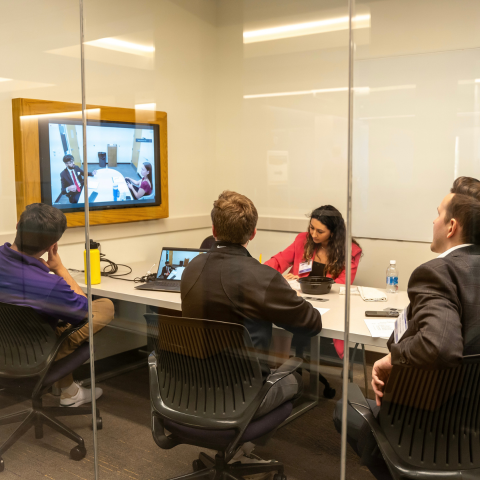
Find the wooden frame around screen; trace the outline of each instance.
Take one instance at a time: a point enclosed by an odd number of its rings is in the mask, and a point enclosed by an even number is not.
[[[40,115],[52,115],[64,118],[81,119],[81,104],[18,98],[12,100],[15,168],[17,220],[27,205],[37,202],[41,202],[41,188],[38,119]],[[160,145],[161,205],[96,211],[90,211],[90,225],[130,222],[164,218],[169,216],[168,199],[167,114],[165,112],[87,105],[87,120],[98,120],[150,124],[159,125]],[[84,212],[65,213],[69,227],[85,226]]]

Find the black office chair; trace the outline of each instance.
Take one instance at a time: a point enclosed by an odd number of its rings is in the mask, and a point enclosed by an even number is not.
[[[69,451],[71,458],[78,461],[85,457],[86,451],[83,438],[58,420],[57,416],[87,415],[92,413],[91,407],[43,407],[42,396],[53,383],[59,380],[87,361],[89,357],[89,343],[83,344],[73,353],[56,362],[54,360],[61,345],[70,335],[83,326],[86,322],[76,327],[67,330],[58,338],[49,324],[30,308],[0,303],[0,383],[7,388],[14,387],[18,391],[28,392],[32,400],[32,407],[0,418],[0,426],[19,422],[23,422],[0,447],[0,472],[4,470],[3,454],[34,425],[35,431],[35,439],[43,438],[43,425],[49,426],[78,444]],[[102,429],[102,420],[97,409],[97,428]]]
[[[215,242],[215,238],[212,235],[205,238],[200,246],[200,249],[211,249]]]
[[[461,366],[452,369],[429,371],[406,367],[394,366],[389,379],[378,417],[375,418],[358,386],[354,384],[349,384],[348,399],[349,403],[369,424],[381,453],[394,480],[407,479],[469,479],[480,478],[480,355],[465,357]]]
[[[287,361],[264,385],[260,365],[247,330],[244,326],[216,321],[193,319],[146,314],[151,336],[156,336],[156,350],[149,356],[150,388],[152,411],[152,431],[154,440],[161,449],[169,449],[183,443],[218,450],[214,459],[202,452],[193,465],[194,472],[176,479],[209,479],[242,480],[244,476],[268,472],[276,472],[274,480],[286,480],[283,464],[275,461],[263,464],[228,464],[234,455],[238,446],[246,442],[268,438],[291,414],[293,406],[291,401],[286,402],[274,410],[259,418],[254,417],[265,395],[275,383],[296,370],[301,364],[301,360],[294,358]]]

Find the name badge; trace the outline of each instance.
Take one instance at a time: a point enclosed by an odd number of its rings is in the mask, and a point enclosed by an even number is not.
[[[307,273],[312,271],[313,265],[313,259],[308,262],[300,263],[299,268],[299,274],[302,274]]]
[[[396,344],[400,341],[408,327],[407,315],[407,311],[408,307],[406,307],[400,314],[397,318],[395,322],[394,333],[394,340]]]

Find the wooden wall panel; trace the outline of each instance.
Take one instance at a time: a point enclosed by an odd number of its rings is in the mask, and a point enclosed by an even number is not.
[[[16,192],[17,220],[27,205],[41,201],[40,165],[39,152],[38,115],[57,115],[63,118],[81,119],[81,104],[59,102],[20,98],[12,100],[14,147]],[[156,124],[160,126],[160,165],[161,187],[161,205],[153,206],[97,211],[90,211],[90,225],[131,222],[163,218],[169,217],[168,198],[168,155],[167,132],[167,114],[163,112],[152,112],[149,121],[136,119],[135,109],[130,109],[87,105],[87,119],[96,120]],[[84,212],[65,213],[69,227],[84,226]]]

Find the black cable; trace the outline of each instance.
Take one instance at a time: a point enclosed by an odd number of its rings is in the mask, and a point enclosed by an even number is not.
[[[130,266],[123,264],[118,264],[106,258],[105,254],[100,253],[100,262],[104,262],[108,263],[101,272],[101,276],[107,277],[115,279],[137,283],[143,283],[157,279],[156,278],[156,273],[146,275],[132,279],[120,278],[133,272]],[[120,267],[124,267],[130,270],[125,273],[117,273]],[[70,271],[79,272],[84,272],[84,270],[69,269]]]

